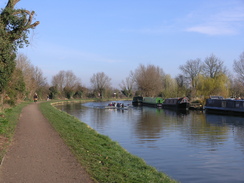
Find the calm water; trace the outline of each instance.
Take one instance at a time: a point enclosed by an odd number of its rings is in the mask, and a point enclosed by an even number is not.
[[[63,106],[56,106],[60,109],[65,111],[86,123],[100,133],[108,136],[112,139],[117,142],[131,153],[144,159],[148,164],[153,166],[177,180],[184,183],[214,183],[218,182],[225,183],[244,182],[244,117],[218,115],[210,114],[205,114],[199,111],[189,111],[189,113],[182,113],[169,110],[144,107],[134,107],[127,110],[101,109],[95,106],[103,106],[108,104],[107,101],[102,103],[70,104]],[[124,102],[131,104],[131,100]]]

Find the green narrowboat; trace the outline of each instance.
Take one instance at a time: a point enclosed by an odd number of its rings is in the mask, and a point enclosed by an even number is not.
[[[162,107],[162,104],[164,100],[160,97],[143,97],[143,102],[141,103],[145,106],[160,107]]]

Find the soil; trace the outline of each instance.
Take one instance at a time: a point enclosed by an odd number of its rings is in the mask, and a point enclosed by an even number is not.
[[[84,167],[81,166],[59,135],[41,113],[38,107],[38,103],[34,103],[25,107],[22,112],[18,123],[13,141],[0,167],[0,183],[57,183],[83,183],[90,183],[94,182],[86,171]]]

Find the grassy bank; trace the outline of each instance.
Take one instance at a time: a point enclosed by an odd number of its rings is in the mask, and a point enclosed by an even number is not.
[[[112,141],[109,137],[99,134],[94,130],[84,123],[80,121],[76,118],[64,112],[58,110],[52,106],[50,102],[40,103],[40,109],[44,115],[50,122],[67,144],[80,162],[87,170],[90,175],[98,182],[139,182],[137,183],[146,182],[153,182],[157,183],[162,182],[176,182],[164,174],[159,172],[154,168],[148,165],[141,159],[137,157],[130,154],[124,149],[116,142]]]
[[[23,108],[31,102],[24,102],[14,107],[7,109],[3,112],[0,115],[0,161],[1,163],[2,159],[6,152],[7,148],[13,137],[16,127],[20,114]]]

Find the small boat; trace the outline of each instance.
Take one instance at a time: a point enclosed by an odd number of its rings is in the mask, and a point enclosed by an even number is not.
[[[204,109],[208,112],[221,112],[226,114],[233,113],[237,113],[243,115],[244,115],[244,100],[240,99],[224,99],[224,98],[220,96],[219,97],[213,96],[215,97],[211,97],[208,99],[206,99],[206,104],[204,107]]]
[[[181,98],[171,98],[165,99],[162,105],[163,108],[174,108],[179,109],[188,110],[190,105],[189,100],[187,97],[183,97]]]
[[[124,110],[128,110],[129,107],[125,106],[127,107],[119,107],[109,106],[105,106],[104,109],[111,109]]]
[[[162,107],[163,99],[160,97],[143,97],[143,100],[142,105],[145,106],[160,107]]]
[[[115,109],[126,110],[130,107],[128,106],[126,106],[122,103],[114,103],[116,102],[108,104],[108,106],[103,107],[106,109]]]

